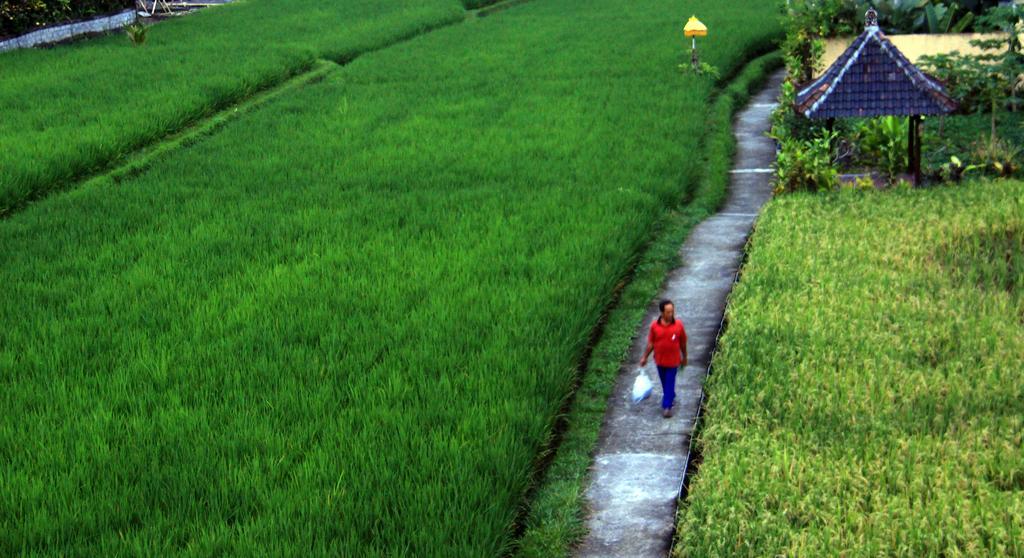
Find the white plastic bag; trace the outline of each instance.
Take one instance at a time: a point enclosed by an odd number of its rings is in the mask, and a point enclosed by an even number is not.
[[[632,394],[632,400],[634,404],[638,403],[646,399],[651,395],[653,388],[653,384],[642,368],[638,368],[636,378],[633,385]]]

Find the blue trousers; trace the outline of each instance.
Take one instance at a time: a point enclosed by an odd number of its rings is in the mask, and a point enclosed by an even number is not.
[[[668,409],[672,407],[675,396],[675,383],[678,367],[667,367],[657,366],[657,368],[663,391],[662,406],[663,409]]]

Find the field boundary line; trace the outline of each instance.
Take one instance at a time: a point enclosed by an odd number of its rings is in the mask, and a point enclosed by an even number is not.
[[[234,117],[249,112],[276,96],[279,92],[290,89],[297,84],[308,84],[324,77],[329,68],[325,69],[324,64],[330,64],[332,68],[342,67],[360,58],[404,43],[438,30],[496,13],[531,0],[505,0],[496,4],[473,10],[464,10],[461,16],[426,25],[361,51],[336,57],[322,56],[313,59],[310,64],[298,68],[292,73],[270,82],[246,95],[229,102],[208,114],[200,116],[151,140],[131,149],[127,153],[98,165],[95,171],[81,174],[55,183],[54,187],[31,192],[25,197],[8,206],[0,209],[0,220],[6,219],[45,199],[69,192],[105,177],[113,177],[117,180],[139,173],[154,159],[155,153],[164,154],[179,146],[188,146],[214,133]]]
[[[126,156],[110,168],[82,179],[77,186],[53,193],[58,194],[71,192],[83,187],[108,181],[118,184],[145,171],[158,159],[180,148],[194,145],[214,134],[229,123],[255,110],[286,93],[321,81],[331,72],[340,67],[336,62],[321,59],[316,61],[310,69],[249,97],[237,104],[228,107],[165,137]],[[23,209],[32,203],[44,200],[52,196],[45,196],[17,208]],[[7,218],[19,212],[15,210],[4,214],[2,218]]]
[[[473,10],[469,10],[467,16],[471,18],[475,17],[480,18],[490,16],[494,14],[532,1],[533,0],[505,0]]]

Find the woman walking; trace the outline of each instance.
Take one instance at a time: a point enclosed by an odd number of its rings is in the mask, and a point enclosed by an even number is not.
[[[662,407],[664,417],[668,418],[673,415],[671,410],[675,396],[675,380],[679,368],[687,366],[687,339],[684,327],[681,321],[676,319],[674,313],[674,304],[669,300],[662,300],[659,304],[660,316],[651,324],[647,345],[640,362],[641,367],[646,366],[647,360],[652,351],[659,375],[663,390]]]

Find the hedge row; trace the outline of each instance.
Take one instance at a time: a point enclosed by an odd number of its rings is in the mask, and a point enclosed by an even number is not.
[[[0,38],[20,35],[50,24],[83,19],[111,13],[130,8],[133,4],[133,0],[0,0]]]

